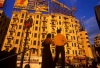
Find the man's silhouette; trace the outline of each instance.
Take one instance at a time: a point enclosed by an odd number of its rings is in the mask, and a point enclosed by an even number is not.
[[[58,62],[59,55],[61,52],[61,64],[62,68],[65,68],[65,53],[64,46],[67,41],[64,35],[61,34],[61,30],[59,28],[57,31],[57,34],[54,38],[54,43],[56,47],[56,55],[54,61],[54,68],[56,65],[57,60]]]

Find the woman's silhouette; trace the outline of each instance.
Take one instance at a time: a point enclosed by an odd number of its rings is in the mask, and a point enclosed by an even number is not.
[[[42,53],[43,51],[42,56],[42,64],[41,68],[54,68],[51,66],[53,66],[52,62],[53,64],[53,60],[52,55],[50,49],[50,44],[54,44],[51,39],[51,34],[47,34],[47,37],[46,38],[42,44],[43,48],[44,46]]]

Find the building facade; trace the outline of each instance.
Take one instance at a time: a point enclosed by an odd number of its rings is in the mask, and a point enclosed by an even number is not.
[[[29,51],[26,52],[25,55],[28,56],[31,54],[31,56],[41,56],[42,54],[42,50],[43,48],[41,44],[42,44],[42,43],[45,39],[47,34],[50,33],[51,33],[52,37],[52,41],[54,37],[57,33],[56,31],[60,28],[63,31],[61,32],[66,38],[66,39],[71,41],[73,42],[67,42],[67,44],[65,46],[65,55],[66,59],[73,60],[73,57],[84,57],[84,55],[89,56],[90,58],[91,52],[87,53],[88,51],[84,49],[86,49],[90,50],[88,49],[90,45],[89,42],[88,44],[89,41],[86,34],[86,31],[82,32],[80,32],[80,24],[78,20],[74,17],[72,16],[68,16],[61,14],[55,13],[47,14],[43,14],[40,12],[31,13],[25,10],[20,10],[22,11],[13,11],[12,16],[7,34],[4,41],[2,48],[2,50],[10,51],[12,48],[16,47],[17,49],[16,48],[16,53],[22,52],[23,50],[24,45],[25,41],[26,33],[25,24],[24,26],[25,21],[29,19],[29,18],[33,18],[31,19],[33,20],[31,25],[32,25],[28,31],[28,37],[26,43],[26,49],[33,48],[34,48],[33,50]],[[51,51],[54,58],[55,55],[55,46],[51,45]],[[86,38],[87,39],[82,40],[82,38]],[[86,41],[83,43],[81,42]],[[88,42],[86,42],[87,40]],[[84,45],[84,48],[83,47]]]
[[[9,25],[10,21],[10,17],[9,19],[4,13],[3,10],[0,10],[0,51],[3,44],[5,37],[6,36]]]
[[[94,39],[94,43],[95,47],[100,47],[100,34],[98,34]]]
[[[90,41],[89,40],[87,31],[83,30],[84,31],[80,31],[80,35],[82,43],[80,44],[84,45],[82,47],[84,50],[84,55],[88,57],[93,58],[92,49],[91,48]]]

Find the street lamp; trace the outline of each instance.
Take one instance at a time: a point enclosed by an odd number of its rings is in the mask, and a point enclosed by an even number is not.
[[[30,18],[26,21],[25,22],[26,34],[24,46],[23,51],[21,58],[20,68],[24,67],[23,66],[23,62],[25,53],[24,50],[26,50],[26,43],[28,35],[28,31],[32,25],[33,20],[30,15]]]

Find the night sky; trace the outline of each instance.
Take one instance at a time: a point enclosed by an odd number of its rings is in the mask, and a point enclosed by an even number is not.
[[[93,41],[94,37],[98,35],[99,33],[100,35],[100,31],[99,28],[97,24],[97,22],[95,18],[94,6],[100,5],[100,0],[57,0],[61,2],[70,8],[73,6],[76,7],[77,11],[74,15],[75,15],[78,20],[81,20],[81,17],[82,19],[84,21],[85,29],[88,33],[89,35],[90,43],[93,44],[94,42]],[[15,0],[6,0],[6,6],[7,4],[5,11],[6,15],[11,18],[12,13],[13,9],[13,7]],[[82,18],[84,15],[86,17]]]

